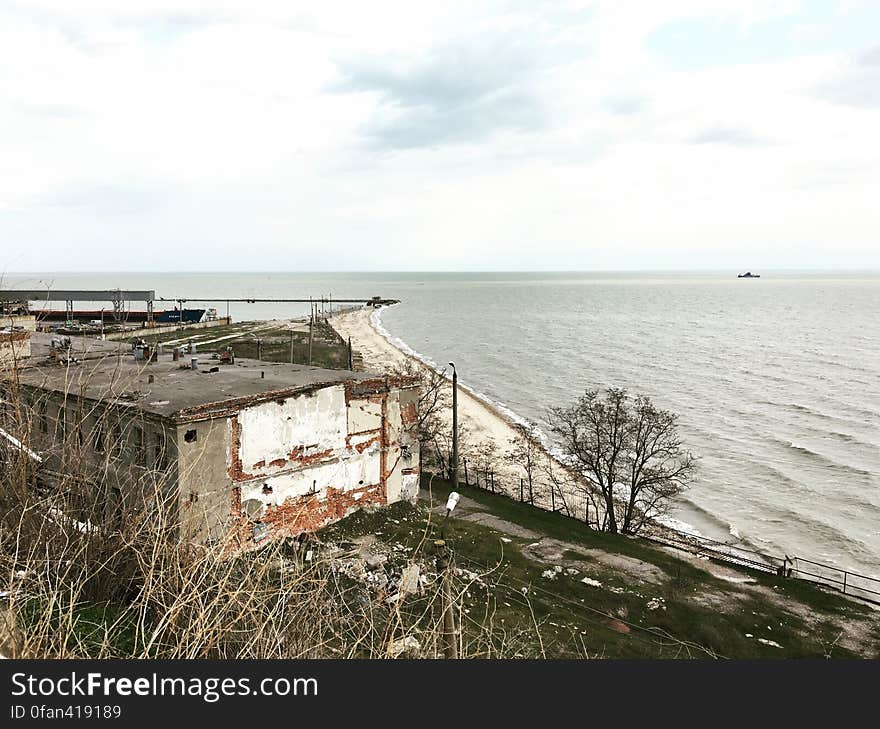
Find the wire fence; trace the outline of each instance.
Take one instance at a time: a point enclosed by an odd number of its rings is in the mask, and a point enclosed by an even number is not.
[[[869,576],[802,557],[785,555],[777,556],[753,550],[743,545],[723,542],[664,525],[654,523],[638,536],[654,543],[688,552],[695,555],[728,564],[782,577],[803,580],[875,604],[880,604],[880,578]],[[497,479],[494,470],[469,468],[467,459],[463,459],[464,481],[466,486],[478,488],[574,519],[592,528],[599,528],[599,514],[594,507],[592,516],[589,498],[579,490],[566,492],[556,485],[550,483],[549,498],[545,484],[529,484],[521,478],[518,485],[513,488]]]

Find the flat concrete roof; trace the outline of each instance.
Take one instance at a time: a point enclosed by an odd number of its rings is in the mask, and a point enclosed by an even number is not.
[[[88,301],[97,302],[126,301],[149,302],[155,300],[155,291],[139,290],[65,290],[43,289],[8,289],[0,291],[0,299],[15,301]]]
[[[24,384],[96,400],[105,400],[121,406],[135,407],[162,417],[180,421],[219,417],[228,409],[342,383],[373,381],[383,378],[383,374],[319,368],[236,358],[236,365],[224,365],[204,354],[200,354],[198,370],[189,369],[190,357],[185,355],[180,361],[173,361],[171,352],[161,355],[155,363],[134,360],[130,343],[71,337],[71,356],[81,361],[67,366],[48,359],[52,339],[59,339],[58,335],[35,333],[32,338],[31,357],[23,363],[19,371],[19,380]],[[217,372],[208,373],[216,366]]]

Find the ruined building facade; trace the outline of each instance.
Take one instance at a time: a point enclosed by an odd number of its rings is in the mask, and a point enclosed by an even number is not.
[[[2,426],[31,448],[42,461],[34,467],[42,483],[56,486],[72,478],[88,481],[96,507],[77,515],[112,529],[133,514],[148,514],[158,500],[172,505],[173,527],[184,541],[249,548],[273,537],[309,533],[366,505],[380,506],[417,497],[419,477],[419,453],[416,432],[418,389],[412,379],[238,359],[233,365],[177,360],[168,355],[138,359],[115,343],[77,339],[60,347],[46,335],[33,334],[32,356],[17,363],[14,378],[6,367]]]

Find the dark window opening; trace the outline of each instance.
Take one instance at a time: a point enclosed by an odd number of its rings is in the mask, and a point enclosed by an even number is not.
[[[197,438],[197,432],[194,428],[185,432],[184,438],[185,442],[190,443],[196,442]]]
[[[273,493],[273,488],[268,484],[264,484],[262,488],[262,492],[264,495],[268,495]]]
[[[190,492],[190,494],[189,499],[190,503],[194,503],[198,502],[198,493],[194,492]]]

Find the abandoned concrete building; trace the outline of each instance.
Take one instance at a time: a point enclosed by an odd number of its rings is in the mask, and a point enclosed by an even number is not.
[[[97,507],[88,516],[111,528],[132,513],[148,513],[158,497],[173,504],[174,527],[183,541],[249,548],[269,538],[311,532],[362,507],[415,499],[419,487],[419,449],[415,432],[418,389],[413,380],[365,373],[236,359],[234,365],[149,352],[136,356],[129,345],[86,339],[59,340],[33,333],[30,356],[19,360],[14,385],[9,377],[2,381],[5,429],[40,455],[39,475],[43,482],[56,485],[76,475],[95,490]]]

